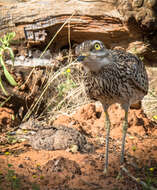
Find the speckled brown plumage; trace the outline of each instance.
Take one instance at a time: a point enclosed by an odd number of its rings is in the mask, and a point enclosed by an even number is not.
[[[138,100],[142,99],[143,96],[147,94],[148,90],[148,80],[146,71],[144,66],[140,59],[136,56],[119,50],[110,50],[104,49],[105,52],[106,50],[106,54],[102,59],[106,58],[106,57],[110,59],[111,63],[104,64],[102,68],[97,72],[91,71],[90,70],[84,73],[84,82],[86,89],[87,94],[93,99],[101,101],[103,103],[107,104],[107,101],[109,105],[116,102],[120,103],[129,102],[131,104]],[[89,42],[93,43],[93,41],[87,41],[77,47],[76,51],[78,55],[82,51],[84,46],[87,52],[87,43],[89,50],[91,45],[93,44],[89,44]],[[85,63],[84,66],[86,67]]]
[[[125,52],[118,50],[111,50],[107,49],[101,41],[95,40],[86,41],[76,47],[75,52],[78,57],[78,61],[82,61],[83,69],[84,67],[83,78],[84,82],[86,91],[88,96],[92,99],[98,100],[102,103],[106,116],[106,157],[105,172],[107,171],[108,163],[108,147],[110,127],[110,122],[107,110],[110,105],[114,103],[119,103],[125,111],[125,116],[123,128],[122,152],[121,159],[121,163],[125,162],[124,161],[124,153],[125,139],[128,123],[127,119],[128,117],[128,110],[130,105],[140,100],[147,94],[148,90],[148,79],[146,71],[144,66],[141,60],[136,56],[130,53]]]
[[[50,126],[43,123],[34,119],[31,119],[26,122],[20,125],[18,130],[15,132],[16,138],[20,140],[24,140],[27,139],[29,144],[35,149],[38,150],[62,150],[69,149],[69,151],[73,151],[73,149],[76,149],[76,151],[86,152],[90,152],[94,151],[93,146],[87,142],[86,137],[77,130],[77,129],[66,126]]]

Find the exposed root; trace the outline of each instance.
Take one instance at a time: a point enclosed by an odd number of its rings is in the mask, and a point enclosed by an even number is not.
[[[134,177],[124,166],[121,166],[121,170],[129,177],[134,181],[139,184],[143,186],[145,188],[151,190],[157,190],[155,187],[149,185],[149,186],[143,181],[139,178]]]

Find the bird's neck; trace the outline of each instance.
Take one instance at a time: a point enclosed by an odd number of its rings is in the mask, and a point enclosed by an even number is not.
[[[110,58],[106,57],[105,57],[101,60],[103,61],[93,61],[93,63],[90,59],[90,63],[87,62],[83,65],[85,72],[98,73],[102,71],[103,70],[105,70],[105,68],[111,67],[112,63],[112,60]]]

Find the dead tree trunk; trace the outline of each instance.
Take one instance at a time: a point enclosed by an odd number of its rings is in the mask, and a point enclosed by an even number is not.
[[[156,48],[157,42],[155,33],[157,28],[157,22],[156,11],[157,0],[150,1],[144,0],[137,1],[113,0],[74,0],[76,1],[69,0],[65,1],[61,0],[50,0],[42,1],[44,0],[36,1],[28,0],[24,2],[17,3],[18,0],[7,0],[8,4],[5,1],[5,5],[0,0],[0,36],[1,36],[10,30],[16,31],[16,44],[21,43],[20,39],[26,39],[28,45],[45,45],[49,43],[51,39],[55,36],[51,48],[54,50],[68,45],[70,40],[73,43],[78,43],[84,40],[91,39],[98,39],[104,41],[105,44],[111,48],[118,46],[120,46],[126,49],[133,42],[138,41],[143,42],[143,37],[149,38],[151,31],[151,42]]]
[[[42,90],[43,90],[43,86],[44,86],[48,79],[46,74],[46,67],[35,67],[37,68],[22,66],[16,66],[13,68],[9,67],[7,68],[12,75],[15,79],[18,84],[18,86],[14,87],[9,84],[4,75],[3,72],[1,73],[2,83],[8,95],[6,96],[2,90],[2,88],[0,88],[0,104],[1,104],[14,110],[14,113],[19,115],[22,118],[28,110],[34,101],[39,97]]]
[[[45,48],[51,41],[50,50],[54,52],[61,48],[67,47],[85,40],[96,39],[103,41],[106,46],[110,48],[121,48],[132,52],[144,57],[148,61],[157,61],[157,55],[157,0],[148,1],[146,0],[99,0],[41,0],[28,0],[24,2],[17,2],[20,0],[8,0],[4,1],[0,0],[0,37],[10,31],[16,31],[16,37],[13,42],[13,48],[15,48],[19,55],[24,55],[26,49],[36,46],[36,47]],[[15,100],[17,100],[23,104],[23,101],[25,107],[29,107],[34,99],[38,90],[37,85],[34,92],[28,82],[24,87],[24,91],[23,94],[21,88],[17,90],[6,85],[8,91],[13,95],[11,103],[14,104]],[[16,72],[21,76],[21,70],[22,72],[22,81],[27,80],[27,77],[30,72],[30,68],[21,67],[23,68],[15,68]],[[33,77],[35,74],[28,80],[31,80],[30,84],[36,85],[35,80],[38,84],[42,84],[41,80],[44,69],[38,72],[37,82]],[[28,93],[25,93],[26,88]]]

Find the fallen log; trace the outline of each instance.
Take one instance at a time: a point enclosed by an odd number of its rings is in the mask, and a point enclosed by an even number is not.
[[[141,42],[145,45],[145,38],[149,38],[150,44],[153,44],[153,48],[157,47],[155,34],[157,29],[157,18],[155,13],[157,1],[155,0],[151,1],[143,0],[138,1],[112,0],[103,0],[99,1],[95,0],[77,0],[73,1],[69,0],[65,1],[59,0],[58,1],[52,0],[42,0],[34,1],[34,0],[17,3],[17,0],[6,0],[10,2],[4,5],[1,2],[0,13],[0,36],[11,30],[16,31],[16,48],[20,49],[18,45],[24,46],[24,41],[27,41],[27,47],[38,46],[46,46],[55,35],[55,37],[50,47],[54,51],[69,46],[69,43],[73,44],[82,42],[82,41],[90,39],[98,39],[103,41],[108,47],[113,48],[119,46],[125,49],[129,48],[129,45],[136,41]],[[148,47],[145,54],[150,54],[150,51]],[[151,54],[156,55],[156,49],[154,53]],[[61,31],[57,33],[58,29]],[[21,45],[21,40],[23,41]]]
[[[4,1],[0,0],[0,37],[10,31],[16,31],[16,37],[12,43],[12,47],[17,56],[23,55],[27,56],[30,49],[35,48],[44,50],[46,46],[50,49],[51,53],[57,52],[59,49],[70,48],[77,43],[79,43],[85,40],[94,39],[102,40],[107,47],[112,49],[117,48],[124,49],[140,56],[151,63],[155,62],[157,59],[157,18],[156,14],[157,8],[157,0],[150,1],[144,0],[136,1],[138,0],[131,0],[127,1],[123,0],[73,0],[28,0],[24,1],[14,0],[8,0]],[[19,107],[23,106],[25,111],[29,108],[37,94],[40,93],[40,84],[44,84],[42,80],[45,73],[45,68],[38,71],[38,67],[33,71],[35,71],[28,80],[28,76],[32,69],[31,67],[19,66],[21,67],[14,67],[14,71],[12,73],[20,84],[20,89],[19,89],[8,86],[7,81],[3,80],[4,85],[9,94],[12,94],[11,98],[8,102],[8,105],[14,105],[15,109],[19,110]],[[1,88],[0,90],[0,94],[2,101],[4,100]],[[19,106],[15,106],[14,101],[19,102]]]
[[[2,83],[8,95],[9,96],[5,96],[1,88],[0,89],[0,103],[6,107],[13,109],[15,114],[19,114],[20,118],[22,119],[25,114],[28,110],[33,102],[34,101],[35,101],[37,97],[39,97],[42,87],[47,80],[43,77],[46,71],[46,67],[35,67],[37,68],[22,66],[17,66],[13,68],[12,67],[8,67],[9,72],[10,72],[15,79],[18,84],[18,86],[14,87],[10,85],[7,81],[5,77],[2,72]]]

